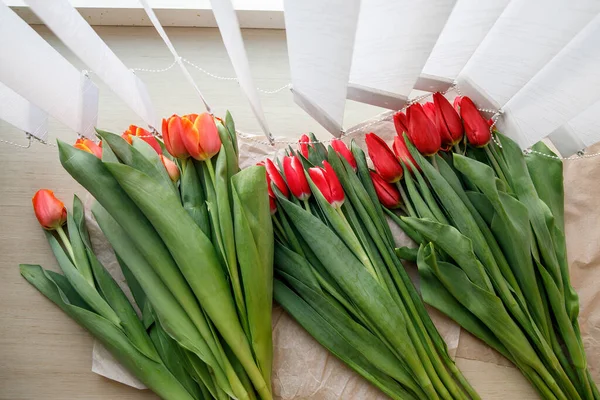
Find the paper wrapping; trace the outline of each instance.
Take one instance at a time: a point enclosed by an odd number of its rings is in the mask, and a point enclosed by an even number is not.
[[[565,198],[566,234],[572,283],[581,297],[580,324],[591,371],[596,381],[600,381],[600,229],[595,227],[600,219],[600,208],[596,207],[600,198],[600,185],[596,184],[595,177],[600,175],[600,157],[565,161]],[[274,358],[272,383],[275,398],[285,400],[313,399],[318,400],[357,399],[385,399],[384,395],[330,353],[317,342],[278,305],[274,305],[273,318],[273,334]],[[447,344],[451,356],[505,365],[511,365],[506,359],[474,337],[436,310],[428,307],[428,311]],[[239,136],[240,167],[253,165],[267,157],[273,157],[281,154],[293,140],[278,137],[275,146],[268,145],[262,136],[251,137]],[[116,363],[106,350],[101,351],[96,342],[93,353],[93,371],[109,378],[137,388],[143,388],[142,384]],[[390,112],[352,128],[352,134],[343,139],[348,143],[352,138],[364,149],[364,133],[375,132],[390,143],[395,133]],[[130,297],[121,272],[109,246],[103,238],[95,222],[88,220],[94,245],[100,259]],[[391,225],[398,245],[407,245],[411,242],[397,226]],[[418,275],[414,265],[407,265],[408,272],[418,288]],[[592,152],[600,151],[600,144],[587,151]]]

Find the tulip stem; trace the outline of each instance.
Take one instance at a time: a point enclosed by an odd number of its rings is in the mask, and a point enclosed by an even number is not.
[[[413,207],[412,206],[411,202],[403,187],[400,180],[396,184],[399,190],[401,195],[404,200],[404,204],[406,205],[406,209],[408,210],[407,215],[411,217],[416,217],[417,215]]]
[[[432,164],[435,168],[435,169],[439,171],[438,164],[437,166],[437,161],[435,155],[435,154],[432,156],[431,157]]]
[[[305,206],[306,211],[310,212],[311,214],[312,212],[309,204],[309,200],[308,199],[304,199],[303,201]]]
[[[215,173],[214,168],[212,164],[211,159],[205,160],[209,174],[213,188],[215,185]]]
[[[484,148],[487,156],[492,164],[493,168],[500,179],[509,187],[507,179],[504,174],[494,155],[491,151],[488,144]]]
[[[455,152],[458,154],[462,153],[461,152],[460,147],[458,143],[455,143],[453,147]]]
[[[64,245],[74,265],[75,265],[75,258],[73,250],[69,240],[67,236],[62,227],[63,226],[59,226],[56,230]]]
[[[276,228],[284,239],[287,241],[289,241],[286,234],[284,229],[283,228],[276,215],[274,215],[272,219]]]

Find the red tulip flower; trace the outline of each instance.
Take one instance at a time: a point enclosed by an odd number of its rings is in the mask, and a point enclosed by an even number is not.
[[[100,159],[102,158],[102,150],[101,146],[92,141],[91,139],[80,138],[75,141],[74,148],[85,151],[94,155]]]
[[[393,151],[398,159],[404,163],[407,166],[408,170],[412,172],[413,166],[419,170],[420,168],[410,153],[406,145],[404,137],[397,135],[394,139],[393,147]]]
[[[303,134],[298,141],[301,153],[307,160],[309,156],[309,152],[308,148],[311,142],[310,138],[305,134]]]
[[[448,130],[441,116],[437,113],[436,108],[433,102],[428,102],[423,105],[423,110],[428,117],[434,124],[440,137],[441,141],[441,149],[445,151],[449,150],[452,145],[452,139]]]
[[[35,194],[32,199],[33,206],[36,217],[43,228],[47,230],[54,230],[59,228],[67,222],[67,211],[63,202],[56,198],[51,190],[45,189],[40,189]]]
[[[182,141],[186,149],[190,156],[197,160],[202,161],[208,160],[220,151],[221,141],[216,124],[213,117],[207,113],[203,113],[199,115],[191,114],[181,117],[182,128],[181,135]]]
[[[474,104],[471,99],[465,96],[462,99],[460,103],[460,111],[465,130],[465,133],[470,144],[476,147],[481,147],[487,145],[491,139],[490,125],[488,123],[481,115],[479,111]]]
[[[162,119],[162,133],[166,150],[174,157],[181,159],[185,159],[189,157],[189,154],[183,142],[183,129],[182,118],[179,116],[174,114],[168,120]]]
[[[441,138],[435,125],[426,114],[421,105],[422,104],[416,103],[407,108],[407,116],[409,124],[408,129],[408,135],[411,141],[422,154],[429,156],[436,154],[439,150],[441,146]]]
[[[283,162],[283,168],[285,177],[289,188],[293,195],[299,199],[304,201],[310,197],[311,193],[309,185],[305,175],[302,163],[295,155],[291,157],[284,157]]]
[[[344,202],[345,198],[344,192],[341,184],[332,166],[326,161],[323,162],[324,168],[318,167],[309,168],[309,174],[314,183],[328,202],[335,208],[341,207]]]
[[[270,159],[266,159],[264,163],[266,170],[269,196],[274,198],[276,197],[272,189],[272,182],[276,187],[285,197],[289,197],[289,191],[287,186],[280,172],[275,165]]]
[[[463,136],[464,130],[462,122],[459,116],[453,107],[445,97],[441,93],[437,92],[433,96],[437,120],[441,133],[442,129],[446,136],[442,136],[442,146],[450,147],[460,142]]]
[[[180,176],[180,172],[178,167],[177,164],[170,159],[166,157],[161,154],[160,157],[161,161],[165,168],[170,178],[173,182],[177,182],[179,180]]]
[[[402,133],[408,133],[408,123],[406,114],[402,112],[396,112],[398,113],[394,114],[393,119],[394,124],[397,134],[401,136],[404,134]]]
[[[382,178],[388,182],[393,183],[399,181],[403,176],[403,168],[394,154],[387,144],[379,137],[373,133],[368,133],[365,138],[369,156],[374,165],[375,168]]]
[[[357,164],[353,154],[342,140],[336,139],[332,139],[331,144],[332,148],[340,155],[345,158],[350,165],[355,172],[357,169]]]
[[[142,128],[138,127],[134,125],[130,125],[127,131],[125,131],[121,136],[130,144],[132,144],[132,136],[136,136],[139,137],[151,146],[159,155],[162,154],[162,149],[159,144],[155,137],[148,131]]]
[[[370,175],[378,198],[383,206],[389,209],[394,209],[399,207],[402,203],[400,192],[396,186],[387,182],[378,174],[370,170]]]
[[[460,104],[462,100],[463,96],[456,96],[453,102],[453,107],[458,114],[460,114]]]

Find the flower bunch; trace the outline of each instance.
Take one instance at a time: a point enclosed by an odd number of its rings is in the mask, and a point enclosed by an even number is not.
[[[378,174],[372,178],[375,187],[382,186],[382,181],[394,184],[377,192],[387,214],[418,244],[418,249],[396,249],[402,258],[416,262],[419,270],[422,296],[426,302],[451,317],[464,328],[499,352],[516,365],[544,399],[599,399],[600,395],[589,373],[578,322],[578,297],[570,284],[564,230],[564,206],[561,161],[550,150],[541,142],[533,148],[543,155],[524,155],[516,143],[496,131],[499,144],[491,140],[491,127],[468,97],[458,97],[452,109],[442,95],[435,94],[433,105],[412,105],[407,110],[408,127],[401,113],[395,118],[398,135],[393,146],[396,158],[384,142],[374,135],[366,143]],[[403,207],[396,207],[398,193]],[[466,142],[459,141],[463,128]]]
[[[272,216],[275,229],[275,271],[274,298],[321,344],[393,399],[479,398],[450,359],[444,343],[428,315],[425,308],[394,250],[394,241],[378,200],[378,195],[391,208],[401,206],[397,188],[387,181],[396,181],[403,168],[388,171],[385,181],[377,176],[373,184],[364,152],[353,143],[349,149],[342,141],[334,140],[328,149],[310,134],[301,138],[298,151],[289,150],[284,158],[273,162],[267,160],[269,180],[276,209]]]
[[[272,352],[271,321],[273,254],[273,233],[264,167],[253,167],[239,171],[237,141],[233,120],[228,113],[224,121],[207,114],[178,116],[174,115],[163,121],[164,144],[146,130],[132,125],[121,136],[98,130],[101,145],[83,138],[73,146],[58,141],[62,166],[96,199],[91,212],[113,248],[141,313],[140,317],[96,257],[86,230],[83,206],[76,197],[70,214],[51,191],[39,191],[33,199],[34,211],[47,236],[64,275],[42,270],[41,266],[21,265],[21,274],[45,295],[95,336],[144,383],[164,399],[272,399],[271,386]],[[62,228],[66,221],[68,233]]]

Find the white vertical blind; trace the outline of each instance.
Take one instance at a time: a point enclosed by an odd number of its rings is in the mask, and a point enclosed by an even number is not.
[[[16,14],[0,0],[0,82],[80,134],[91,136],[96,122],[98,101],[98,88],[53,48]],[[36,132],[29,132],[38,135],[38,131],[32,128]]]
[[[337,137],[341,134],[345,103],[360,5],[360,0],[284,0],[285,20],[290,68],[295,102],[330,132]]]
[[[514,138],[524,148],[530,146],[545,137],[589,107],[600,100],[600,41],[600,15],[596,15],[594,19],[550,62],[517,94],[504,107],[504,115],[499,122],[499,128]]]
[[[0,119],[4,120],[17,128],[42,140],[46,140],[47,136],[47,114],[42,110],[0,82]]]
[[[272,143],[273,139],[267,123],[257,89],[252,77],[248,60],[239,24],[236,13],[230,0],[211,0],[213,11],[225,46],[237,76],[239,84],[249,101],[253,112],[267,138]]]
[[[140,117],[150,126],[154,128],[159,127],[158,122],[144,83],[130,70],[119,59],[71,4],[66,0],[25,0],[37,16],[93,71]]]
[[[423,74],[436,78],[442,78],[455,79],[459,73],[466,64],[492,27],[510,0],[458,0],[423,69]]]
[[[421,1],[401,0],[397,1],[381,0],[362,0],[351,70],[348,98],[358,101],[393,109],[398,109],[402,107],[415,84],[451,12],[456,0],[427,0]]]
[[[551,133],[549,137],[563,156],[569,156],[587,147],[600,141],[600,130],[598,120],[600,113],[600,100],[581,112],[569,121]]]
[[[566,45],[600,10],[600,0],[579,0],[575,1],[561,0],[549,2],[545,0],[512,0],[506,8],[457,78],[458,84],[463,93],[472,97],[477,103],[486,108],[500,108],[512,97]]]

